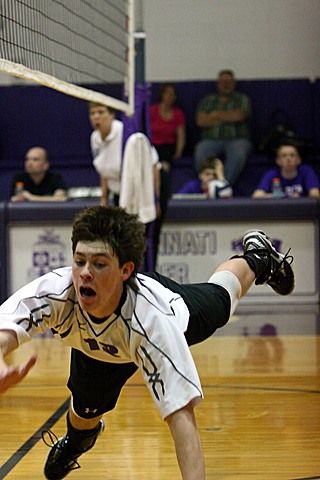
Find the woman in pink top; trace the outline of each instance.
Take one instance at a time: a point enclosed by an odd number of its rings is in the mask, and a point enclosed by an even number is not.
[[[175,105],[177,98],[177,89],[175,85],[171,84],[167,84],[160,87],[158,95],[159,103],[151,106],[150,116],[151,126],[152,142],[158,152],[161,162],[167,163],[167,169],[171,164],[174,159],[181,157],[185,144],[185,116],[181,109],[177,108]]]
[[[161,178],[160,203],[161,213],[155,222],[154,241],[154,256],[156,260],[161,227],[163,222],[171,192],[170,172],[173,161],[182,155],[185,145],[185,116],[181,109],[177,108],[175,105],[177,98],[177,87],[173,84],[165,84],[160,87],[158,94],[159,103],[155,104],[150,107],[150,115],[152,143],[157,150],[162,167],[161,172]]]

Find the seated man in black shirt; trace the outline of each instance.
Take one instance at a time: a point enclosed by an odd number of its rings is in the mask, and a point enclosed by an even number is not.
[[[27,151],[25,159],[25,173],[16,174],[13,179],[11,193],[11,201],[15,202],[28,201],[38,202],[57,201],[65,201],[67,198],[67,194],[65,185],[62,176],[57,173],[49,172],[48,170],[50,166],[48,159],[46,150],[41,147],[34,147]],[[17,192],[17,187],[19,185],[21,191]]]

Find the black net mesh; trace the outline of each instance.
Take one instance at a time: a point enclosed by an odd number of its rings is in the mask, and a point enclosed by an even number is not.
[[[129,91],[128,84],[132,81],[130,63],[133,57],[130,25],[132,14],[132,2],[127,0],[2,0],[0,10],[0,70],[45,84],[50,87],[94,101],[101,101],[100,95],[96,100],[92,92],[86,97],[84,90],[111,96],[122,102],[124,93]],[[76,87],[73,94],[70,84]],[[102,103],[111,104],[109,99]],[[114,108],[120,108],[116,102]]]

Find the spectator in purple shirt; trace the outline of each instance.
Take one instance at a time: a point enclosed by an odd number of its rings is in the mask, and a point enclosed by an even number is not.
[[[319,180],[313,168],[308,165],[301,164],[302,161],[297,147],[289,143],[279,145],[275,161],[276,166],[264,174],[252,195],[253,198],[271,198],[273,195],[272,190],[273,180],[277,177],[280,181],[284,197],[296,198],[304,196],[315,197],[320,197],[320,185]]]

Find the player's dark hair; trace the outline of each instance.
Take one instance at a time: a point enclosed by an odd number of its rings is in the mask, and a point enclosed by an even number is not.
[[[145,225],[139,220],[137,215],[129,214],[122,208],[116,207],[93,206],[84,209],[75,216],[73,221],[72,236],[72,250],[74,254],[78,242],[88,242],[101,241],[107,244],[112,248],[113,252],[118,258],[120,268],[127,262],[133,262],[135,266],[133,272],[135,275],[142,264],[144,253],[146,249],[145,230]]]

